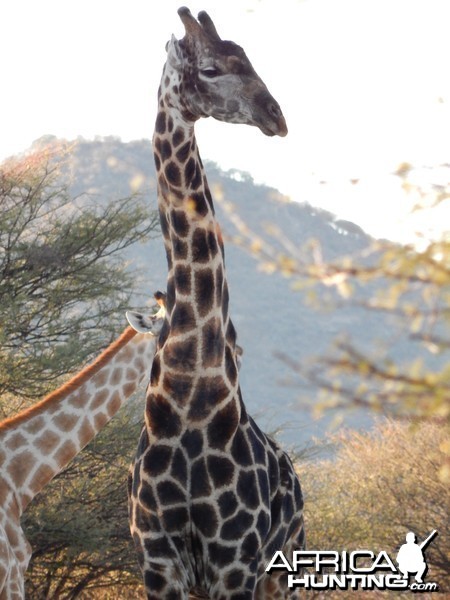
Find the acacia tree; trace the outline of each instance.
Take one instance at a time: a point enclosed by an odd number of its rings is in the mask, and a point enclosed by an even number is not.
[[[5,162],[0,169],[0,415],[7,416],[24,403],[37,398],[54,386],[57,379],[75,370],[123,327],[123,317],[132,289],[132,273],[123,260],[123,252],[133,244],[146,237],[157,228],[157,217],[138,196],[104,202],[93,201],[87,196],[71,198],[66,184],[61,178],[61,163],[49,151],[40,151],[30,156]]]
[[[110,200],[70,196],[58,150],[50,152],[44,150],[23,158],[12,159],[0,165],[0,416],[6,417],[32,403],[61,382],[63,378],[77,370],[123,329],[125,310],[129,305],[135,274],[124,261],[124,251],[157,231],[158,217],[139,196]],[[27,598],[78,598],[84,589],[118,582],[128,585],[136,568],[127,525],[126,472],[138,434],[135,422],[122,413],[117,423],[109,426],[67,469],[48,485],[28,508],[23,519],[27,537],[32,544],[33,554],[27,581]]]

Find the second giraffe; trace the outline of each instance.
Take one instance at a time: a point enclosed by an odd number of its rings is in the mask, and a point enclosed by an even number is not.
[[[146,402],[145,421],[129,483],[131,532],[134,537],[148,599],[180,600],[192,597],[227,600],[280,599],[296,597],[287,587],[287,574],[265,574],[265,566],[278,549],[288,554],[304,548],[303,501],[299,482],[288,456],[259,428],[248,414],[242,400],[238,378],[235,331],[228,312],[229,295],[224,267],[223,243],[194,133],[194,123],[201,117],[211,116],[223,121],[256,125],[265,135],[287,135],[283,113],[239,45],[220,38],[210,17],[202,11],[196,20],[186,7],[178,11],[186,30],[182,40],[173,38],[167,45],[167,56],[158,96],[158,109],[153,144],[158,181],[158,205],[168,264],[167,311],[151,373]]]

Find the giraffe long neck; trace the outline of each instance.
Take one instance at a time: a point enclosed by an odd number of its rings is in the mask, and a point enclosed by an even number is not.
[[[119,339],[108,347],[93,363],[60,388],[29,409],[12,418],[0,423],[0,506],[10,505],[13,512],[21,513],[36,494],[76,456],[120,408],[125,400],[134,392],[144,376],[149,374],[151,362],[155,351],[156,337],[144,334],[137,334],[132,328],[127,328]]]
[[[202,269],[212,269],[218,280],[213,282],[211,286],[216,292],[216,304],[224,308],[224,318],[228,317],[228,293],[224,273],[223,245],[218,224],[215,217],[212,199],[195,138],[193,123],[184,120],[179,114],[164,107],[159,110],[153,142],[155,161],[158,171],[158,200],[162,230],[169,267],[168,296],[168,312],[170,316],[174,303],[183,299],[197,306],[204,304],[203,312],[211,312],[213,307],[208,305],[207,290],[199,290],[193,273]]]
[[[159,111],[157,116],[153,144],[158,180],[158,200],[161,224],[168,262],[167,309],[168,327],[160,333],[160,349],[154,362],[146,412],[148,428],[156,435],[168,436],[164,422],[171,422],[174,434],[183,426],[210,422],[213,414],[219,411],[228,411],[230,427],[236,427],[240,417],[239,393],[235,352],[235,332],[228,313],[228,288],[225,274],[223,246],[206,177],[197,147],[192,118],[175,97],[177,86],[172,85],[170,94],[163,87],[169,83],[170,75],[164,73],[159,95]]]

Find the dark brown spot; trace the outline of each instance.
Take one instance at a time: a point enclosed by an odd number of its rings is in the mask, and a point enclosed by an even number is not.
[[[169,184],[178,187],[181,185],[181,175],[179,167],[177,166],[175,162],[171,161],[165,166],[165,175]]]
[[[203,377],[199,378],[197,385],[191,399],[190,408],[188,416],[188,419],[194,421],[203,419],[221,402],[228,396],[229,392],[221,377],[217,376],[213,377]]]
[[[216,488],[222,487],[231,483],[234,475],[234,465],[232,461],[225,457],[221,457],[212,455],[207,458],[207,465],[211,480]]]
[[[233,569],[226,574],[225,581],[225,585],[228,590],[234,590],[242,587],[244,579],[244,574],[242,570],[238,569]]]
[[[173,402],[180,406],[184,406],[189,399],[191,393],[193,381],[191,375],[184,373],[179,373],[173,374],[168,371],[164,372],[163,385],[164,390]],[[178,367],[183,366],[179,364]]]
[[[20,432],[15,432],[12,436],[8,438],[4,445],[6,449],[7,448],[15,451],[22,446],[27,446],[28,444],[27,438]],[[36,440],[38,444],[41,443],[37,440],[43,439],[44,441],[47,434],[47,431],[44,430],[44,435]],[[41,423],[41,428],[43,428],[45,422],[43,418],[39,418],[35,420],[42,422]],[[57,438],[55,443],[59,442],[60,437],[53,434]],[[37,433],[38,429],[32,433]]]
[[[222,331],[222,325],[220,319],[213,317],[205,324],[202,330],[202,363],[204,368],[215,366],[222,364],[224,356],[224,341]]]
[[[239,466],[247,467],[253,464],[252,456],[248,442],[245,435],[241,429],[238,429],[235,434],[231,448],[231,453],[233,458]]]
[[[196,161],[195,166],[195,172],[193,175],[189,185],[190,185],[191,189],[195,190],[197,189],[201,186],[202,182],[202,173],[200,165]]]
[[[218,297],[218,304],[222,306],[222,317],[224,322],[226,322],[228,317],[229,297],[229,293],[227,285],[225,281],[222,290],[222,294],[220,300]]]
[[[171,220],[173,228],[176,234],[181,237],[186,237],[189,232],[189,223],[184,212],[181,210],[172,210],[171,215]]]
[[[61,441],[61,436],[57,435],[57,434],[50,430],[48,431],[44,430],[42,434],[34,440],[34,444],[43,454],[48,455],[56,448]]]
[[[162,134],[166,132],[166,117],[165,113],[161,111],[156,118],[155,129],[156,132]]]
[[[196,168],[196,163],[195,159],[191,157],[185,166],[184,174],[185,180],[185,184],[187,188],[195,189],[199,186],[193,186],[191,180],[193,179]]]
[[[197,529],[206,537],[213,537],[217,531],[218,525],[218,520],[217,515],[213,506],[205,503],[194,504],[191,509],[192,519]]]
[[[173,558],[173,549],[170,542],[168,537],[163,536],[159,536],[155,538],[144,538],[144,543],[146,552],[148,556],[157,556],[161,559],[169,559]],[[155,589],[154,587],[150,589]]]
[[[194,462],[191,468],[191,494],[192,498],[209,497],[212,492],[208,473],[206,467],[205,460],[202,456]]]
[[[221,528],[220,537],[225,540],[237,540],[242,538],[244,532],[248,530],[252,526],[253,520],[253,516],[248,512],[244,510],[240,510],[237,514],[226,521]]]
[[[155,477],[165,472],[169,467],[172,456],[172,450],[170,446],[161,444],[157,444],[150,447],[144,456],[143,465],[145,473],[150,477]]]
[[[195,429],[193,430],[187,430],[183,435],[181,439],[181,445],[186,451],[190,459],[197,457],[202,451],[203,447],[203,436],[201,431]]]
[[[179,162],[182,163],[186,162],[186,161],[189,156],[191,149],[191,142],[187,140],[180,148],[176,153],[176,157]]]
[[[170,158],[172,154],[172,148],[170,142],[166,140],[164,140],[161,144],[160,155],[163,162]]]
[[[170,438],[179,435],[181,428],[181,423],[180,418],[171,405],[166,399],[159,395],[150,394],[147,400],[147,407],[146,409],[152,433],[157,437],[164,438]]]
[[[171,331],[172,335],[177,335],[189,332],[191,330],[195,327],[196,323],[194,312],[192,307],[189,303],[177,302],[173,310],[171,318]]]
[[[186,507],[178,507],[164,510],[163,515],[164,526],[166,531],[169,532],[180,531],[184,529],[186,524],[189,520],[189,519]],[[151,588],[153,592],[154,588]]]
[[[30,487],[33,492],[38,493],[52,478],[55,474],[54,469],[47,465],[42,464],[33,475],[33,479],[30,483]]]
[[[236,343],[237,336],[235,328],[231,320],[229,320],[226,332],[226,340],[228,344],[232,347],[235,347]]]
[[[230,546],[222,545],[216,542],[212,542],[212,543],[208,545],[208,556],[211,561],[220,568],[223,568],[230,564],[235,560],[236,550],[235,546]]]
[[[201,269],[203,270],[196,271],[194,275],[195,287],[195,300],[200,316],[204,317],[212,310],[214,303],[214,279],[213,272],[209,269]]]
[[[189,266],[185,265],[177,264],[175,268],[174,276],[178,292],[182,294],[190,294],[191,290],[191,270]]]
[[[190,198],[192,207],[195,211],[198,216],[204,217],[208,214],[209,210],[208,206],[203,193],[193,193]]]
[[[169,236],[170,232],[168,220],[166,214],[163,210],[159,210],[159,213],[161,230],[163,237],[167,239]]]
[[[157,490],[159,498],[160,503],[162,506],[166,506],[172,504],[185,502],[185,494],[180,486],[174,482],[170,481],[171,480],[165,481],[164,480],[157,484]]]
[[[78,421],[78,417],[75,415],[65,414],[63,413],[53,418],[54,424],[61,430],[65,432],[70,432]],[[104,400],[103,394],[109,394],[105,390],[101,396],[102,403]],[[95,403],[95,407],[97,407],[99,403]],[[101,395],[97,395],[94,399],[97,398]]]
[[[238,496],[245,504],[248,508],[253,509],[257,508],[260,502],[257,483],[254,471],[242,471],[239,475],[237,486],[237,492]]]
[[[151,381],[151,385],[155,386],[158,384],[161,372],[160,358],[159,354],[155,355],[152,365],[150,380]]]
[[[238,376],[236,362],[235,358],[229,346],[226,346],[225,351],[225,365],[227,377],[229,381],[232,386],[236,385]]]
[[[214,209],[212,196],[207,182],[206,177],[204,179],[204,191],[206,199],[213,214],[215,214],[215,210]]]
[[[209,250],[207,232],[202,228],[197,228],[194,232],[192,239],[192,260],[195,262],[204,263],[209,262],[210,257]]]
[[[78,449],[72,441],[68,440],[60,447],[54,456],[54,458],[60,466],[64,466],[78,453]],[[98,414],[94,420],[96,424]]]
[[[218,501],[219,510],[222,518],[224,519],[233,515],[236,511],[238,507],[238,502],[234,491],[229,490],[222,493]]]
[[[185,134],[183,129],[179,127],[175,130],[173,137],[173,143],[174,147],[176,147],[183,142],[185,138]]]
[[[119,393],[115,392],[112,396],[110,400],[108,401],[107,408],[108,415],[111,417],[118,411],[121,405],[121,398]]]
[[[221,305],[222,292],[223,292],[224,279],[223,268],[221,264],[220,263],[216,270],[215,277],[216,300],[216,301],[218,305]]]
[[[174,260],[183,260],[187,259],[188,253],[188,245],[180,239],[179,238],[175,238],[173,242],[173,254]]]
[[[208,436],[208,441],[211,448],[223,450],[233,435],[237,428],[239,419],[238,416],[238,412],[235,400],[228,402],[223,409],[219,410],[210,423],[207,430]]]
[[[94,420],[94,425],[97,431],[98,431],[107,423],[108,419],[107,415],[103,413],[99,413],[95,415]]]
[[[157,510],[155,495],[152,486],[148,485],[142,485],[138,493],[139,501],[145,509],[152,511],[152,512]]]
[[[87,418],[85,418],[79,432],[79,438],[80,446],[83,447],[95,436],[95,432]]]

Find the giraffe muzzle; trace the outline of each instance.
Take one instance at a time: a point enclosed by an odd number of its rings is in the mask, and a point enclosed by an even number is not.
[[[257,108],[253,112],[254,123],[266,136],[276,136],[285,137],[288,132],[286,121],[279,105],[263,84],[264,88],[254,97],[254,103]]]

